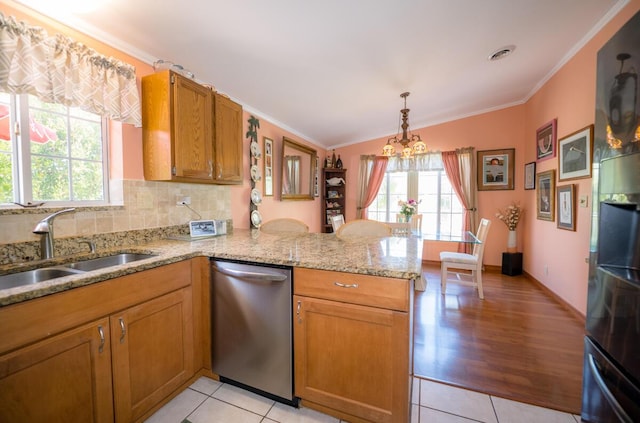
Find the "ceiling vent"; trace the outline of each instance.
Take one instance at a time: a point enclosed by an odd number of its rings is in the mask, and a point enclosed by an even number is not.
[[[514,45],[510,45],[499,49],[489,55],[488,60],[492,61],[496,61],[505,58],[511,54],[515,49],[516,48]]]

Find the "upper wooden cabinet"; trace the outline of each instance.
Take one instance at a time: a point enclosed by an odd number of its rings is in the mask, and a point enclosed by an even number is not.
[[[228,98],[214,92],[214,149],[215,165],[214,178],[217,183],[241,184],[243,176],[243,162],[242,157],[243,153],[242,136],[242,107]]]
[[[242,184],[242,106],[220,95],[190,79],[168,70],[142,77],[142,102],[144,170],[145,179],[150,180],[205,183]]]

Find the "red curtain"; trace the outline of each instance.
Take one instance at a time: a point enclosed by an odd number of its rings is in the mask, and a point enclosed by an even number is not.
[[[373,161],[371,172],[365,187],[366,191],[366,194],[360,210],[357,211],[357,218],[367,219],[367,208],[373,201],[377,195],[382,182],[384,178],[388,162],[388,157],[384,156],[376,156]]]
[[[460,175],[460,170],[458,158],[456,151],[446,151],[442,153],[442,159],[445,172],[455,192],[457,197],[463,206],[464,207],[463,216],[463,231],[467,231],[472,230],[469,225],[470,220],[468,214],[471,207],[467,202],[464,195],[462,187],[462,183]],[[466,245],[461,242],[458,246],[458,252],[465,252]]]

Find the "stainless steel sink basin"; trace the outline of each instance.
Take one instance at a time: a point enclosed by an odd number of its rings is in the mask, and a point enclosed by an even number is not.
[[[6,289],[40,282],[69,275],[81,273],[80,271],[76,270],[57,267],[53,267],[51,268],[43,268],[0,276],[0,289]]]
[[[66,264],[63,266],[82,271],[90,271],[104,268],[128,263],[154,257],[157,256],[153,254],[131,253],[121,253],[115,255],[86,260]]]
[[[7,289],[36,283],[74,274],[80,274],[85,272],[124,264],[157,256],[153,254],[133,253],[121,253],[115,255],[80,261],[52,267],[47,267],[5,275],[0,276],[0,289]]]

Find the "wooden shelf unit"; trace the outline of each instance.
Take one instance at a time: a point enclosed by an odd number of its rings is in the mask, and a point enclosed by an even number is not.
[[[346,209],[346,169],[330,168],[324,168],[322,171],[322,178],[321,183],[323,187],[322,192],[322,198],[321,229],[323,233],[332,233],[333,231],[331,223],[329,219],[330,215],[336,215],[340,214],[345,215]],[[342,178],[345,182],[337,186],[328,185],[327,180],[335,177]]]

